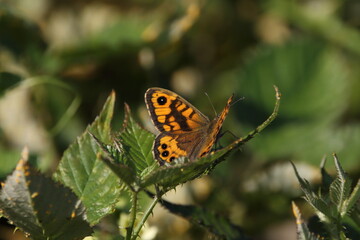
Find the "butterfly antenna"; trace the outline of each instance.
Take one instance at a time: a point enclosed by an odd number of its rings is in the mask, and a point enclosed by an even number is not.
[[[211,100],[207,92],[205,92],[205,94],[207,97],[212,107],[215,114],[216,117],[217,115],[217,113],[214,107],[214,105],[213,105]]]
[[[232,106],[236,104],[238,102],[245,99],[245,97],[242,97],[238,99],[233,102],[232,102],[230,106]]]

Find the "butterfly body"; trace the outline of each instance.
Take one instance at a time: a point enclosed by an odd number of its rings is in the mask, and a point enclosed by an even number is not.
[[[161,165],[166,162],[171,162],[175,159],[181,157],[188,157],[191,161],[208,154],[216,140],[224,120],[229,110],[233,97],[229,97],[227,104],[222,112],[214,119],[210,121],[206,116],[184,99],[175,93],[165,89],[159,88],[149,88],[145,94],[145,101],[151,118],[155,126],[160,132],[155,139],[153,147],[153,152],[154,158],[158,160]]]

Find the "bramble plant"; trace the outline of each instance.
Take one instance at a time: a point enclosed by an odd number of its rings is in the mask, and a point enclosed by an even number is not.
[[[248,141],[260,132],[276,118],[280,102],[280,94],[276,86],[276,100],[274,110],[267,120],[246,136],[235,141],[228,146],[213,152],[207,156],[193,161],[186,161],[168,166],[159,166],[152,156],[152,146],[154,139],[154,135],[138,125],[131,116],[129,107],[125,104],[125,119],[123,128],[120,132],[113,135],[110,128],[115,102],[114,91],[108,98],[101,113],[79,138],[65,151],[57,170],[52,178],[47,177],[31,167],[27,161],[28,155],[24,150],[22,157],[13,173],[8,177],[3,185],[0,195],[0,204],[1,214],[26,233],[32,239],[80,239],[92,234],[92,226],[97,224],[101,219],[113,212],[120,196],[127,191],[131,196],[131,207],[128,224],[118,227],[127,230],[123,233],[119,232],[119,239],[135,240],[140,236],[142,228],[158,202],[172,213],[183,217],[192,223],[202,226],[217,237],[228,239],[247,239],[241,229],[224,218],[201,207],[180,205],[174,204],[161,199],[164,194],[179,185],[209,173],[217,164],[224,160],[232,151]],[[143,191],[153,199],[147,209],[141,214],[139,208],[139,195]]]
[[[335,153],[333,156],[336,169],[336,177],[334,178],[328,174],[324,167],[325,163],[325,158],[321,165],[322,184],[318,192],[313,191],[308,181],[300,176],[294,164],[292,164],[301,188],[305,195],[304,198],[309,205],[314,209],[316,216],[315,221],[310,221],[309,226],[304,223],[299,209],[293,201],[292,205],[294,214],[296,218],[298,237],[299,240],[309,240],[332,239],[337,240],[356,239],[360,239],[360,180],[358,180],[354,188],[352,190],[352,181],[343,170]],[[312,232],[308,229],[316,230],[318,232]]]

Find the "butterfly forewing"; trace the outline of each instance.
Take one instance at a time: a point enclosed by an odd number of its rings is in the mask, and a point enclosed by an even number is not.
[[[168,90],[159,88],[149,88],[145,94],[145,99],[147,106],[149,112],[152,120],[156,128],[161,132],[176,132],[180,133],[185,131],[186,132],[202,128],[210,123],[209,119],[187,101],[176,94]]]

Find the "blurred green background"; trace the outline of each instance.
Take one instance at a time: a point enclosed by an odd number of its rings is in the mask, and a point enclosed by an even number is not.
[[[64,150],[75,140],[94,119],[111,90],[115,90],[117,95],[117,109],[113,124],[116,131],[121,127],[123,116],[123,103],[127,101],[140,124],[154,132],[142,98],[147,88],[156,86],[173,90],[184,97],[210,118],[215,117],[211,105],[204,93],[208,93],[216,110],[220,112],[232,92],[238,98],[245,98],[232,106],[223,128],[238,136],[243,136],[266,119],[271,112],[275,101],[273,85],[277,85],[282,93],[282,101],[278,118],[257,137],[216,168],[210,175],[183,186],[168,197],[178,203],[194,203],[216,211],[243,227],[246,233],[256,239],[295,239],[295,223],[291,215],[291,201],[299,198],[300,194],[289,160],[293,161],[299,168],[300,174],[316,184],[319,180],[319,164],[324,156],[330,159],[331,153],[336,152],[345,170],[356,179],[360,174],[360,3],[356,0],[264,0],[260,1],[246,0],[140,0],[126,1],[104,0],[60,0],[1,0],[0,5],[0,179],[4,180],[14,167],[19,158],[21,149],[26,145],[31,149],[31,162],[44,172],[50,173],[55,170]],[[158,208],[144,233],[143,239],[208,239],[209,235],[202,230]],[[100,239],[111,239],[111,234],[100,227],[97,233]],[[235,139],[227,133],[220,141],[223,146]],[[299,201],[306,217],[312,214]],[[332,161],[328,161],[328,168],[333,169]],[[104,220],[103,226],[112,225]]]

